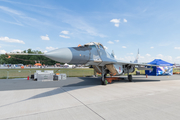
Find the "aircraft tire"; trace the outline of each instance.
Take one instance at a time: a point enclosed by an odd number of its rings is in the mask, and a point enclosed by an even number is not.
[[[107,85],[108,82],[105,78],[104,83],[104,85]]]
[[[132,75],[128,75],[128,78],[129,82],[132,82]]]
[[[104,83],[101,76],[101,85],[104,85]]]
[[[101,77],[101,85],[107,85],[108,83],[108,82],[105,78],[104,82]]]

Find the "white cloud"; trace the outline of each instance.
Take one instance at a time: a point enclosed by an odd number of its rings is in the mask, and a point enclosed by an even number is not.
[[[110,44],[114,44],[114,42],[110,41],[107,42]]]
[[[45,35],[47,36],[40,36],[42,40],[50,40],[47,34]]]
[[[4,11],[14,14],[18,15],[22,15],[22,13],[18,11],[8,8],[9,7],[0,6],[0,10],[1,9]]]
[[[122,48],[128,48],[126,46],[122,46]]]
[[[150,54],[146,54],[146,56],[150,57],[151,55]]]
[[[51,47],[46,47],[47,50],[53,50],[58,49],[56,46],[56,48],[49,46]],[[44,52],[45,52],[45,51],[44,50]]]
[[[65,38],[71,38],[69,36],[61,35],[59,35],[60,37]]]
[[[119,40],[114,40],[115,42],[119,42]]]
[[[0,50],[0,54],[4,54],[7,53],[5,50]]]
[[[16,50],[12,50],[11,52],[15,53],[19,52],[20,53],[24,50],[17,49]]]
[[[120,19],[113,19],[109,21],[113,23],[115,23],[113,24],[117,27],[119,27]]]
[[[154,46],[150,47],[152,49],[155,47],[152,47]]]
[[[69,34],[69,31],[61,31],[61,33],[65,34]]]
[[[7,37],[0,37],[0,41],[9,42],[14,43],[18,43],[25,44],[24,41],[16,39],[11,39]]]
[[[105,46],[103,47],[107,50],[109,48]]]
[[[1,45],[0,47],[1,49]]]
[[[122,21],[127,22],[127,20],[125,19]]]
[[[112,19],[110,22],[116,23],[120,23],[120,19]]]
[[[174,49],[176,49],[180,50],[180,47],[174,47]]]
[[[119,27],[119,24],[115,24],[115,27]]]

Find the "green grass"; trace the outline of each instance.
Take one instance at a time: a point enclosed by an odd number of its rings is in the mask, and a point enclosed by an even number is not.
[[[94,75],[94,70],[92,69],[77,69],[79,68],[75,69],[56,69],[58,68],[54,69],[53,68],[49,69],[51,68],[47,69],[45,68],[44,70],[43,68],[41,69],[0,69],[0,78],[3,79],[7,78],[7,74],[8,76],[8,78],[20,78],[30,76],[30,75],[35,73],[36,71],[37,70],[41,70],[43,72],[45,70],[53,70],[55,74],[56,73],[63,73],[67,74],[68,77],[78,77],[89,76]]]
[[[180,69],[178,69],[174,68],[173,71],[174,72],[180,72]]]

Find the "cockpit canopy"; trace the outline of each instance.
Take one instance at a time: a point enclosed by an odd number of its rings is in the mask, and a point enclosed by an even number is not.
[[[100,48],[105,49],[101,43],[93,42],[89,42],[91,43],[87,43],[83,46],[86,47],[92,47],[90,48],[96,47],[96,46]]]

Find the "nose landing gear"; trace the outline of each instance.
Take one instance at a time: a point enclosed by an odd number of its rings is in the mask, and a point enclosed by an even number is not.
[[[129,70],[131,66],[128,65],[127,68],[128,73],[126,74],[128,74],[128,78],[129,82],[132,82],[132,75],[129,75]]]
[[[108,83],[109,82],[105,79],[104,78],[104,82],[101,78],[101,85],[107,85]]]
[[[101,80],[101,85],[107,85],[108,83],[109,82],[105,79],[107,74],[105,71],[105,69],[103,65],[102,70],[101,77],[102,75]]]

